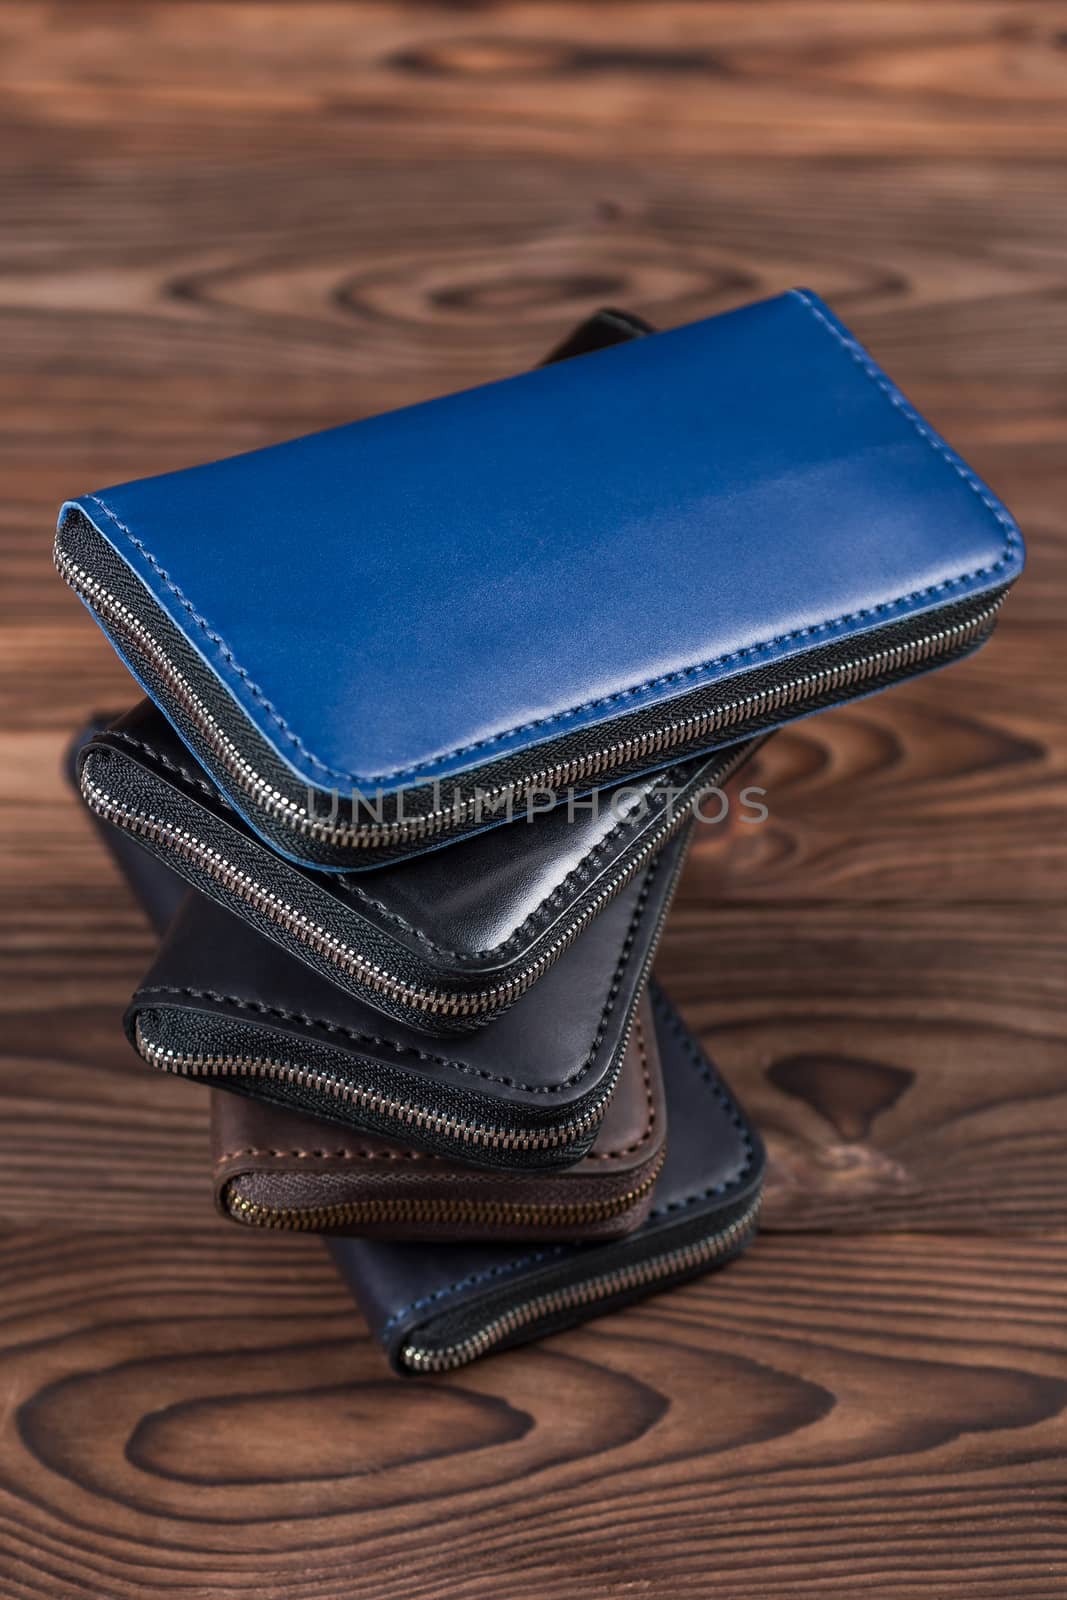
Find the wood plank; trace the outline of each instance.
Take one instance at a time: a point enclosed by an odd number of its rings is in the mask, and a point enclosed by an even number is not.
[[[879,1600],[1058,1600],[1065,1588],[1065,917],[1067,502],[1065,18],[1059,0],[656,0],[496,0],[489,5],[30,0],[0,8],[0,468],[0,1022],[0,1588],[5,1600],[134,1600],[173,1592],[192,1600],[474,1597],[878,1595]],[[54,512],[66,494],[280,439],[527,367],[593,305],[614,301],[670,326],[803,282],[819,288],[1018,514],[1032,562],[990,648],[960,667],[781,733],[759,759],[770,820],[699,831],[658,970],[763,1127],[772,1159],[765,1235],[730,1272],[543,1344],[422,1386],[391,1380],[316,1240],[244,1234],[213,1215],[206,1175],[206,1094],[143,1069],[120,1036],[119,1017],[154,942],[60,777],[63,744],[87,712],[129,702],[130,680],[50,568]]]
[[[970,660],[886,693],[792,725],[768,742],[741,783],[755,792],[719,825],[717,808],[708,808],[712,823],[698,828],[686,886],[709,905],[730,901],[891,901],[912,903],[918,918],[932,901],[1062,902],[1067,865],[1067,797],[1062,730],[1067,720],[1067,632],[1038,626],[1007,609],[1006,619],[991,643]]]
[[[657,970],[762,1130],[772,1159],[766,1219],[774,1227],[986,1228],[1002,1234],[1067,1222],[1067,1192],[1062,1171],[1067,1132],[1067,1002],[1062,982],[1067,956],[1067,922],[1062,913],[996,906],[801,904],[715,907],[687,895],[672,914]]]
[[[0,1442],[0,1547],[11,1600],[72,1600],[88,1591],[127,1600],[176,1592],[197,1600],[256,1593],[266,1600],[411,1600],[424,1594],[570,1600],[575,1593],[701,1596],[752,1593],[774,1600],[866,1590],[890,1600],[1000,1600],[1004,1593],[1053,1600],[1067,1580],[1061,1501],[1067,1485],[1064,1421],[1065,1241],[767,1237],[728,1271],[588,1326],[424,1385],[389,1380],[317,1241],[143,1234],[123,1238],[50,1229],[9,1235],[0,1245],[7,1294],[0,1336],[0,1378],[11,1422]]]
[[[88,22],[41,3],[5,8],[0,19],[11,88],[5,114],[16,128],[42,115],[51,137],[93,136],[114,154],[132,144],[168,169],[236,138],[251,163],[284,132],[289,150],[339,153],[339,133],[358,143],[402,126],[406,142],[434,160],[529,150],[569,156],[582,139],[593,154],[643,159],[652,139],[688,155],[744,156],[755,145],[777,156],[851,154],[871,144],[898,157],[974,153],[1052,158],[1067,136],[1055,6],[1023,0],[928,5],[922,0],[858,7],[821,0],[751,5],[740,0],[699,8],[672,0],[649,7],[617,5],[608,31],[600,5],[510,4],[470,15],[465,8],[442,7],[429,25],[424,9],[371,5],[343,8],[310,0],[295,31],[285,5],[157,5],[144,8],[135,51],[124,47],[123,14],[106,5],[78,7]]]

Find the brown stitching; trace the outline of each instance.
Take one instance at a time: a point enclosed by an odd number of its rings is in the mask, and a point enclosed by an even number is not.
[[[442,1158],[432,1153],[407,1150],[385,1151],[340,1148],[336,1150],[309,1149],[284,1149],[248,1147],[226,1152],[215,1158],[215,1168],[219,1167],[237,1158],[255,1157],[260,1158],[287,1158],[329,1160],[376,1160],[391,1161],[440,1162]]]

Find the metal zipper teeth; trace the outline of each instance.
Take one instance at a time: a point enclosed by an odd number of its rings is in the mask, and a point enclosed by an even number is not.
[[[135,1027],[135,1046],[142,1059],[159,1070],[182,1076],[219,1078],[234,1077],[260,1078],[323,1094],[366,1114],[391,1120],[427,1135],[450,1139],[461,1145],[497,1150],[531,1151],[564,1147],[585,1137],[599,1122],[614,1090],[628,1035],[617,1052],[616,1067],[604,1089],[587,1112],[558,1127],[541,1130],[524,1130],[483,1123],[475,1123],[389,1096],[351,1082],[329,1071],[276,1059],[232,1054],[180,1053],[146,1039],[138,1017]]]
[[[541,1294],[500,1314],[475,1333],[459,1341],[436,1349],[409,1343],[401,1347],[398,1360],[406,1367],[416,1373],[441,1373],[459,1368],[483,1355],[511,1335],[539,1321],[576,1307],[586,1307],[625,1291],[646,1287],[661,1279],[720,1259],[743,1245],[756,1228],[761,1201],[759,1197],[732,1224],[707,1238],[588,1278],[577,1283]]]
[[[240,1224],[273,1230],[316,1231],[368,1224],[466,1224],[482,1227],[521,1226],[562,1228],[610,1220],[634,1208],[650,1193],[659,1175],[666,1152],[662,1150],[648,1176],[641,1183],[620,1196],[582,1202],[532,1203],[463,1199],[424,1200],[413,1197],[396,1197],[303,1208],[266,1206],[232,1194],[228,1185],[225,1201],[228,1214]]]
[[[599,1094],[583,1114],[560,1127],[526,1131],[473,1123],[368,1090],[330,1072],[257,1057],[179,1053],[145,1039],[139,1016],[135,1024],[135,1047],[144,1060],[158,1069],[184,1076],[243,1076],[262,1077],[327,1094],[355,1109],[394,1120],[425,1133],[455,1140],[465,1146],[528,1151],[558,1148],[582,1139],[599,1124],[614,1093],[635,1024],[637,1011],[636,1000],[631,1006],[615,1050],[612,1064]],[[635,993],[639,995],[645,984],[687,854],[681,851],[673,868],[638,975]]]
[[[120,601],[56,546],[55,561],[60,575],[103,619],[136,641],[225,770],[255,804],[305,838],[333,846],[358,849],[417,842],[484,817],[485,812],[534,792],[610,776],[613,772],[700,740],[738,729],[834,691],[850,689],[884,673],[919,666],[974,640],[995,621],[1003,596],[970,619],[907,642],[801,676],[602,748],[415,817],[356,826],[319,819],[285,796],[253,769],[141,621]]]
[[[315,821],[294,802],[289,800],[257,773],[242,755],[183,674],[175,666],[144,624],[128,607],[60,549],[57,541],[54,550],[54,562],[61,577],[89,607],[122,635],[129,637],[151,662],[161,678],[234,782],[270,814],[287,821],[300,832],[302,820]]]
[[[438,1016],[469,1017],[506,1008],[527,991],[555,962],[687,819],[688,808],[680,807],[648,837],[639,853],[620,870],[536,959],[505,982],[479,991],[452,993],[412,986],[382,969],[187,830],[149,814],[131,809],[92,780],[85,768],[80,783],[82,796],[92,812],[108,823],[154,843],[192,862],[222,887],[374,993],[414,1010]],[[742,752],[718,774],[717,782],[724,782],[748,752]]]

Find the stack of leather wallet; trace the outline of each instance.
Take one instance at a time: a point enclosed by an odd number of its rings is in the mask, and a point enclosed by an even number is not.
[[[761,1143],[732,1094],[648,973],[698,816],[723,815],[752,751],[780,724],[965,656],[987,638],[1023,555],[1012,518],[814,295],[797,292],[661,335],[619,311],[597,313],[533,373],[287,444],[73,500],[61,512],[55,559],[147,695],[133,711],[85,730],[72,763],[79,791],[162,934],[158,955],[127,1010],[126,1033],[144,1063],[211,1088],[216,1203],[239,1226],[322,1233],[397,1372],[433,1373],[558,1329],[729,1261],[756,1231],[764,1164]]]

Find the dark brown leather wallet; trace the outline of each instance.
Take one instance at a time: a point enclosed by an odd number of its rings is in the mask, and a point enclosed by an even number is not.
[[[435,1154],[216,1091],[212,1095],[213,1178],[217,1205],[224,1215],[245,1226],[427,1242],[572,1240],[605,1240],[625,1235],[644,1221],[667,1149],[662,1077],[655,1031],[646,995],[639,1005],[614,1094],[592,1150],[577,1165],[561,1171],[504,1173],[466,1167]]]

